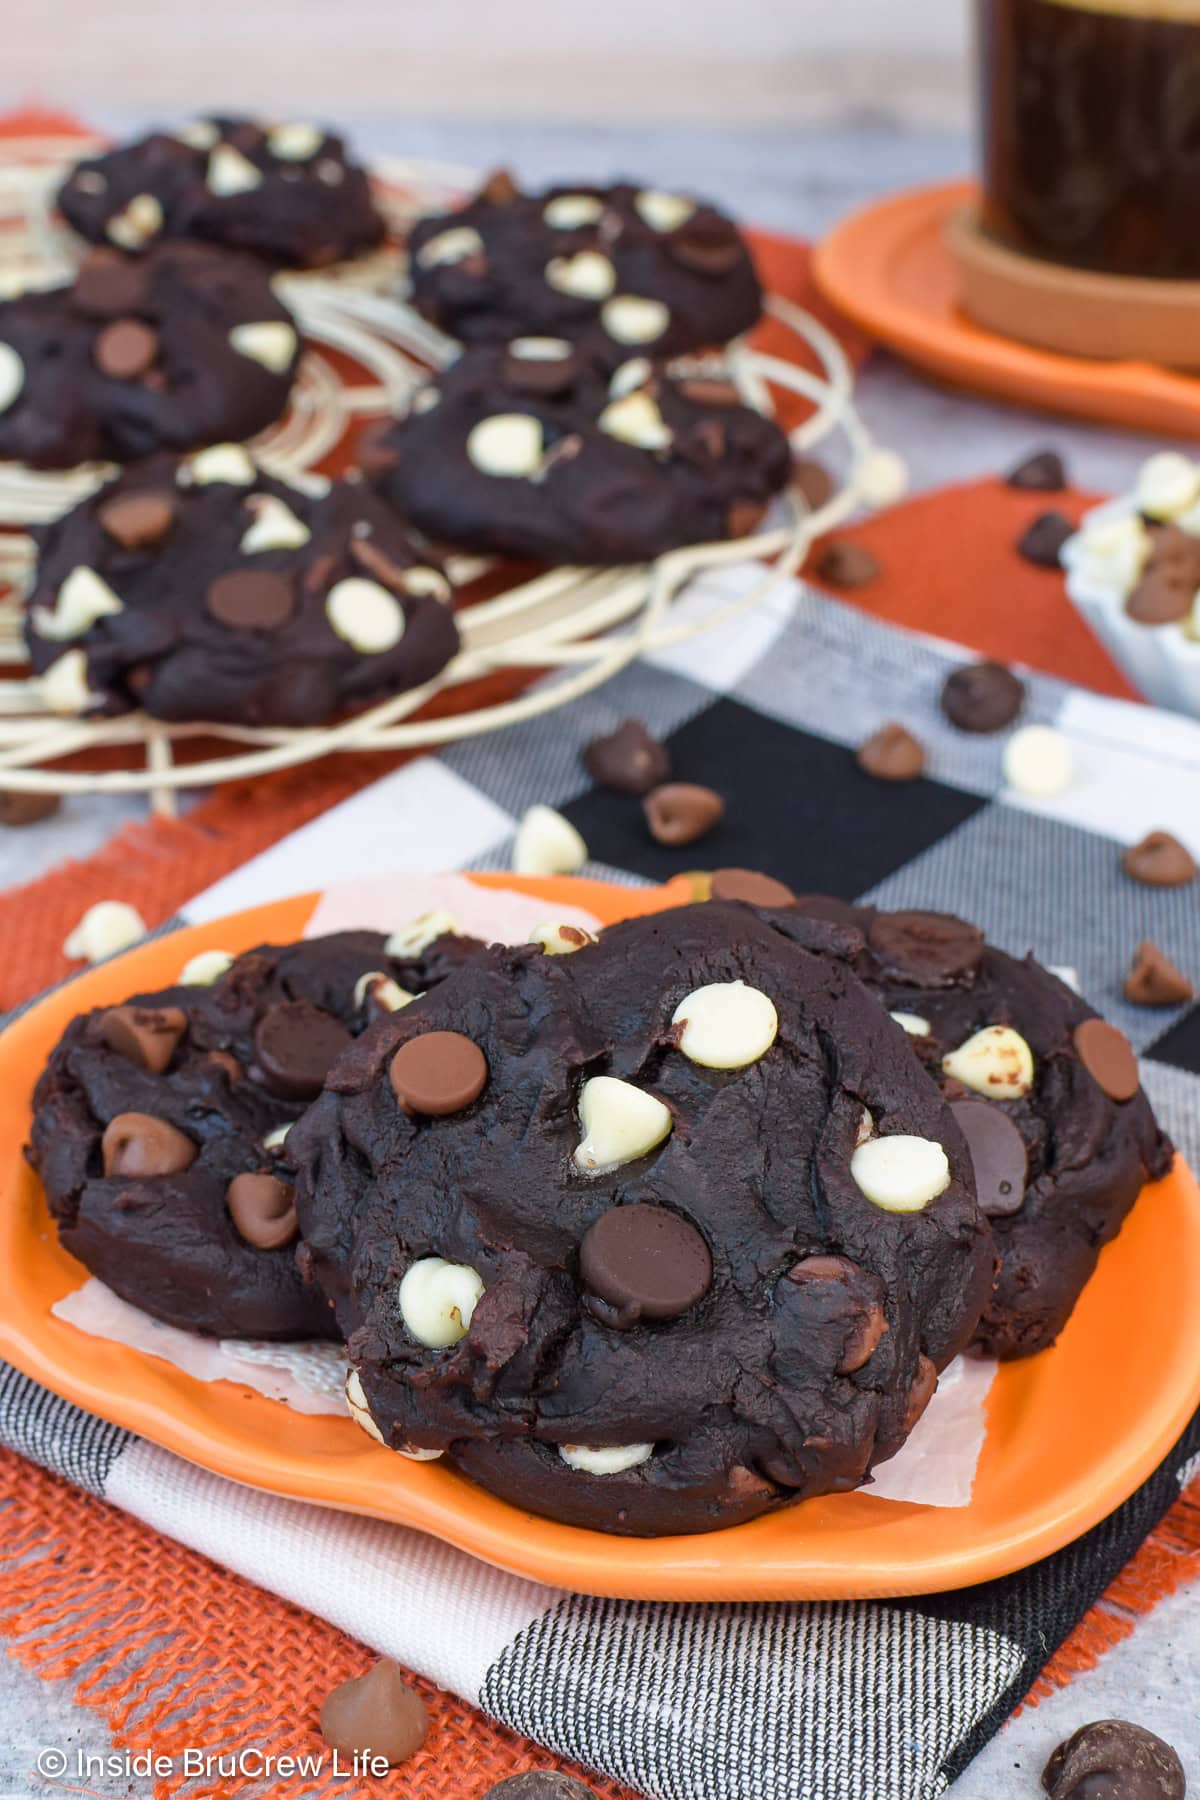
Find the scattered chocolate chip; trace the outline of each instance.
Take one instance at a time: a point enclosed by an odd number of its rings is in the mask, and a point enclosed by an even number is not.
[[[583,749],[581,760],[586,771],[598,785],[640,796],[669,779],[671,769],[670,754],[664,745],[653,736],[641,720],[631,717],[624,720],[611,734],[595,739]]]
[[[795,904],[796,895],[785,884],[759,872],[738,868],[724,868],[714,872],[711,878],[710,894],[712,899],[722,901],[736,900],[760,907],[773,908],[787,907]]]
[[[1010,488],[1027,491],[1051,492],[1062,491],[1067,485],[1064,465],[1061,456],[1053,450],[1044,450],[1032,454],[1012,469],[1006,478],[1006,483]]]
[[[695,214],[674,231],[667,234],[663,242],[668,253],[687,267],[703,274],[720,275],[728,273],[738,265],[744,254],[739,234],[731,221],[714,214]]]
[[[107,325],[96,338],[93,353],[96,364],[103,374],[118,380],[135,380],[153,366],[158,354],[159,344],[157,333],[138,319],[121,319]]]
[[[726,530],[728,537],[735,539],[749,536],[756,532],[766,515],[768,508],[766,503],[747,500],[736,500],[731,503],[726,516]],[[718,450],[714,455],[719,456]]]
[[[96,249],[89,253],[79,268],[71,294],[71,303],[75,309],[90,316],[106,317],[135,311],[144,302],[147,289],[145,271],[137,259],[124,257],[112,250]]]
[[[1177,966],[1152,941],[1144,940],[1138,944],[1123,989],[1126,999],[1137,1006],[1164,1007],[1180,1004],[1194,998],[1194,986]]]
[[[949,987],[977,972],[983,958],[984,938],[981,929],[952,915],[913,910],[877,914],[868,927],[868,944],[878,961],[882,974],[907,985],[925,988]]]
[[[480,1800],[597,1800],[594,1791],[573,1777],[554,1771],[530,1771],[506,1778],[488,1789]]]
[[[1171,1745],[1142,1727],[1124,1720],[1106,1719],[1083,1726],[1053,1752],[1042,1774],[1042,1784],[1052,1800],[1184,1800],[1187,1783],[1182,1763]]]
[[[294,603],[291,581],[283,574],[268,570],[241,569],[232,571],[216,578],[208,587],[205,598],[208,611],[218,622],[233,629],[271,631],[282,625],[291,615]]]
[[[1196,585],[1190,585],[1168,569],[1147,571],[1126,599],[1124,609],[1127,615],[1136,622],[1151,627],[1177,622],[1190,614],[1196,594]]]
[[[384,1657],[362,1675],[341,1683],[326,1697],[320,1712],[320,1730],[328,1746],[348,1758],[369,1752],[384,1757],[392,1768],[407,1761],[424,1745],[430,1727],[426,1705],[393,1660]]]
[[[926,1409],[938,1385],[938,1377],[935,1365],[926,1355],[920,1355],[917,1372],[908,1394],[903,1429],[906,1434],[910,1433]]]
[[[712,1283],[712,1256],[702,1235],[687,1219],[664,1207],[645,1204],[616,1206],[597,1219],[583,1239],[580,1250],[580,1270],[585,1286],[616,1314],[614,1322],[624,1327],[645,1318],[664,1319],[679,1317],[703,1300]]]
[[[697,377],[682,378],[677,384],[677,391],[685,398],[695,404],[706,407],[719,406],[733,406],[741,403],[741,394],[733,382],[720,378]]]
[[[1063,546],[1076,530],[1074,524],[1062,515],[1054,512],[1047,512],[1036,517],[1023,532],[1016,544],[1017,552],[1027,561],[1039,567],[1056,570],[1061,567],[1060,554]]]
[[[798,457],[792,462],[792,484],[813,511],[817,511],[831,499],[835,490],[834,478],[825,465],[815,459]]]
[[[19,792],[11,791],[0,791],[0,826],[23,827],[37,822],[58,812],[61,806],[61,796],[48,793]]]
[[[1017,1126],[1001,1107],[988,1101],[962,1100],[952,1104],[951,1110],[967,1142],[973,1163],[980,1209],[990,1217],[1011,1215],[1021,1210],[1025,1197],[1028,1163],[1026,1145]]]
[[[941,696],[942,710],[951,723],[961,730],[976,733],[991,733],[1002,729],[1012,723],[1021,711],[1026,695],[1024,684],[1003,664],[991,660],[953,670],[945,681]]]
[[[878,779],[897,782],[914,780],[924,772],[926,758],[923,746],[903,725],[890,721],[868,738],[860,747],[856,755],[858,766],[867,774]]]
[[[501,206],[510,205],[519,198],[520,190],[511,173],[505,168],[500,168],[489,174],[479,190],[478,198],[492,205]]]
[[[643,798],[643,809],[650,832],[657,842],[669,847],[681,847],[695,842],[713,828],[725,814],[725,801],[713,790],[701,785],[685,783],[667,783],[656,787]]]
[[[390,1065],[391,1086],[401,1106],[410,1113],[438,1117],[453,1114],[470,1105],[481,1094],[488,1077],[488,1063],[482,1050],[472,1040],[459,1032],[442,1030],[423,1033],[407,1041],[395,1052]]]
[[[153,1073],[162,1073],[167,1067],[187,1027],[186,1015],[179,1007],[149,1008],[130,1004],[113,1008],[103,1015],[100,1026],[101,1037],[108,1047],[137,1066]]]
[[[823,546],[816,561],[815,572],[818,578],[836,587],[850,589],[866,585],[878,578],[882,571],[882,566],[877,557],[866,547],[844,539],[833,539]]]
[[[1153,831],[1139,842],[1125,850],[1121,864],[1128,875],[1145,885],[1166,887],[1185,885],[1197,877],[1197,863],[1185,846],[1166,831]]]
[[[1126,1037],[1118,1029],[1099,1019],[1088,1019],[1077,1026],[1073,1035],[1075,1047],[1084,1066],[1111,1099],[1120,1103],[1131,1099],[1139,1089],[1139,1074],[1135,1055]]]
[[[259,1020],[254,1033],[255,1051],[266,1087],[279,1097],[298,1100],[313,1099],[320,1091],[330,1067],[351,1040],[350,1033],[334,1015],[304,1000],[279,1002],[269,1007]]]
[[[144,1113],[129,1112],[115,1116],[104,1131],[101,1143],[102,1165],[106,1177],[150,1178],[184,1171],[195,1161],[198,1151],[196,1144],[182,1132],[168,1122]]]
[[[174,500],[165,493],[146,492],[118,496],[97,509],[97,517],[104,531],[125,549],[139,549],[156,544],[164,538],[172,525],[174,514]]]
[[[848,1259],[831,1255],[815,1255],[804,1259],[788,1270],[787,1279],[799,1287],[820,1284],[812,1291],[826,1303],[820,1309],[823,1318],[813,1318],[814,1327],[826,1320],[845,1327],[846,1335],[837,1373],[847,1374],[855,1372],[866,1364],[889,1328],[882,1304],[882,1284]]]
[[[297,1234],[297,1222],[292,1185],[267,1172],[248,1172],[235,1176],[226,1190],[226,1203],[236,1230],[245,1242],[258,1249],[274,1249],[286,1246]]]

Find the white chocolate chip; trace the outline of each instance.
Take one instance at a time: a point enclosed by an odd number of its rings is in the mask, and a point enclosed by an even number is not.
[[[1031,797],[1049,798],[1061,792],[1071,783],[1073,771],[1069,745],[1061,733],[1048,725],[1032,724],[1016,730],[1005,745],[1002,761],[1003,773],[1008,784],[1018,792]]]
[[[529,414],[509,413],[492,415],[474,426],[467,437],[466,453],[470,462],[484,474],[501,478],[527,478],[535,474],[542,465],[544,441],[541,422]]]
[[[282,500],[271,494],[258,494],[247,497],[246,507],[253,515],[253,521],[242,536],[239,547],[242,553],[250,555],[274,550],[300,548],[311,540],[311,531]]]
[[[252,485],[257,477],[256,467],[248,452],[238,443],[222,443],[207,448],[193,455],[185,466],[192,483],[199,485],[220,482],[236,485]],[[185,472],[181,467],[180,476]]]
[[[1131,592],[1139,580],[1151,549],[1151,539],[1141,519],[1134,514],[1118,518],[1084,525],[1078,537],[1077,563],[1080,576],[1087,581],[1114,587],[1124,594]]]
[[[873,509],[877,509],[893,505],[903,497],[909,486],[908,466],[897,452],[874,446],[861,457],[854,474],[854,485],[863,504]]]
[[[440,402],[440,395],[436,386],[431,383],[424,386],[417,390],[412,398],[409,410],[412,415],[420,415],[433,410]]]
[[[384,948],[387,955],[394,958],[407,959],[418,956],[442,935],[461,935],[461,929],[454,915],[443,909],[435,909],[416,916],[386,939]]]
[[[20,394],[24,386],[25,374],[24,365],[18,353],[8,343],[0,343],[0,413],[8,410]]]
[[[741,1068],[756,1062],[771,1048],[778,1034],[778,1013],[767,994],[740,981],[709,984],[690,993],[676,1007],[671,1023],[683,1027],[678,1046],[683,1055],[702,1066],[717,1069]]]
[[[420,266],[426,268],[455,264],[474,256],[484,255],[485,250],[484,242],[478,231],[469,226],[457,226],[442,232],[425,242],[416,253],[415,259]]]
[[[373,1418],[368,1407],[364,1390],[358,1372],[352,1369],[347,1374],[345,1386],[345,1398],[351,1418],[366,1434],[380,1444],[385,1442],[383,1435]]]
[[[390,651],[401,641],[405,630],[405,620],[402,604],[378,583],[359,577],[349,577],[335,584],[326,597],[325,610],[330,625],[335,634],[362,655],[375,655]]]
[[[648,1154],[670,1134],[673,1121],[671,1111],[661,1100],[628,1082],[601,1075],[583,1082],[580,1094],[579,1110],[584,1136],[574,1153],[575,1166],[586,1173],[606,1172]]]
[[[281,160],[297,162],[308,161],[320,150],[325,141],[325,133],[310,123],[304,122],[284,122],[272,126],[267,133],[267,144],[272,154]]]
[[[440,1459],[444,1454],[443,1450],[408,1445],[396,1447],[397,1453],[407,1460],[418,1462],[434,1461]]]
[[[478,1301],[485,1291],[482,1279],[473,1268],[434,1256],[421,1259],[411,1265],[400,1283],[398,1299],[399,1309],[406,1328],[416,1340],[432,1350],[446,1348],[460,1341],[467,1333]]]
[[[71,185],[82,192],[94,195],[98,195],[106,192],[108,188],[108,183],[106,178],[100,171],[83,169],[77,172],[71,179]]]
[[[234,959],[231,954],[218,948],[197,953],[185,963],[177,978],[178,985],[208,986],[216,982],[232,965]]]
[[[545,269],[545,281],[558,291],[574,297],[598,301],[606,300],[613,292],[616,284],[616,271],[610,260],[599,252],[592,250],[582,250],[571,256],[553,258]]]
[[[220,133],[218,128],[212,121],[200,119],[186,123],[171,134],[175,139],[197,150],[209,150],[219,141]]]
[[[1155,519],[1166,520],[1190,506],[1200,495],[1200,468],[1189,458],[1177,452],[1165,451],[1152,456],[1141,467],[1136,480],[1134,499],[1139,512]]]
[[[520,822],[515,839],[512,862],[514,872],[524,875],[564,875],[576,873],[587,860],[587,846],[576,828],[556,810],[537,802],[527,809]]]
[[[270,372],[280,375],[289,367],[296,353],[298,341],[294,327],[283,321],[245,322],[232,328],[228,335],[231,347],[239,354],[259,364]]]
[[[519,360],[540,361],[565,361],[572,355],[572,346],[564,339],[552,337],[527,336],[512,340],[508,346],[509,354]]]
[[[59,641],[73,639],[83,635],[100,618],[120,613],[124,610],[123,602],[95,571],[85,566],[77,566],[66,578],[58,590],[53,608],[33,608],[32,621],[39,635],[47,639]]]
[[[919,1015],[902,1011],[894,1011],[889,1015],[907,1033],[913,1036],[922,1037],[930,1035],[931,1029],[930,1022]]]
[[[598,941],[590,933],[577,926],[560,922],[546,922],[535,927],[528,941],[541,945],[546,954],[553,955],[571,954]]]
[[[988,1098],[999,1100],[1017,1100],[1030,1092],[1034,1084],[1034,1060],[1029,1043],[1011,1026],[997,1024],[980,1029],[955,1050],[942,1057],[943,1073]]]
[[[353,1005],[356,1010],[362,1008],[369,996],[373,1002],[389,1011],[401,1010],[412,1002],[415,996],[402,989],[397,982],[383,971],[369,971],[359,978],[353,991]]]
[[[39,686],[42,699],[51,712],[64,716],[75,716],[87,711],[96,704],[98,697],[91,692],[88,681],[87,660],[84,650],[76,648],[69,651],[55,661],[40,678]]]
[[[268,1151],[273,1152],[284,1147],[291,1128],[290,1123],[286,1123],[273,1128],[262,1140],[263,1148]]]
[[[543,209],[542,219],[550,228],[558,230],[573,230],[595,223],[602,217],[604,210],[603,202],[595,196],[583,194],[562,194],[550,200]]]
[[[609,337],[621,344],[643,344],[650,343],[661,337],[670,322],[670,311],[664,303],[656,299],[629,295],[618,295],[606,302],[601,311],[601,322]]]
[[[626,1472],[648,1461],[653,1454],[654,1446],[648,1442],[623,1446],[593,1447],[578,1445],[560,1445],[560,1457],[573,1470],[601,1476]]]
[[[667,449],[673,441],[673,434],[653,397],[644,390],[637,390],[611,402],[603,409],[598,420],[598,427],[607,434],[635,447],[651,451]]]
[[[850,1160],[851,1175],[866,1198],[881,1209],[898,1213],[910,1213],[922,1210],[948,1187],[950,1180],[949,1163],[942,1145],[918,1136],[897,1135],[873,1138],[857,1147]]]
[[[207,166],[206,185],[213,194],[219,197],[229,197],[256,189],[263,181],[263,173],[232,145],[220,142],[212,151]]]
[[[140,914],[131,904],[119,901],[99,901],[89,908],[63,944],[63,952],[69,958],[96,963],[126,949],[146,936],[148,927]]]
[[[643,386],[651,377],[653,370],[651,362],[646,357],[634,357],[620,364],[610,379],[608,391],[611,398],[618,399]]]
[[[106,232],[109,239],[122,248],[135,252],[162,230],[163,212],[160,202],[151,194],[140,194],[133,197],[123,210],[113,216],[107,223]]]
[[[415,597],[432,597],[441,602],[447,602],[451,596],[450,583],[442,573],[434,569],[419,565],[405,571],[400,584],[406,593]]]
[[[640,217],[652,229],[663,234],[675,231],[696,213],[696,203],[684,196],[660,190],[641,190],[635,197],[634,204]]]

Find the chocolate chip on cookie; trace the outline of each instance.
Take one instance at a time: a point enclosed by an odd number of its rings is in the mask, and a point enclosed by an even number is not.
[[[271,1092],[289,1100],[310,1099],[319,1092],[331,1066],[350,1041],[350,1033],[338,1017],[308,1001],[299,999],[277,1002],[263,1013],[255,1028],[254,1047],[264,1083]]]
[[[110,1009],[104,1016],[101,1027],[102,1036],[108,1046],[137,1066],[157,1074],[166,1069],[186,1029],[186,1014],[178,1007],[151,1008],[128,1005]]]
[[[676,1319],[700,1303],[712,1285],[712,1256],[701,1233],[684,1217],[666,1208],[647,1204],[620,1205],[601,1215],[586,1233],[580,1248],[580,1273],[585,1285],[605,1306],[612,1323],[624,1326],[646,1319]]]
[[[488,1078],[488,1067],[485,1055],[473,1041],[462,1033],[451,1031],[432,1031],[412,1039],[397,1051],[390,1064],[390,1078],[393,1091],[402,1107],[410,1113],[438,1117],[456,1113],[471,1105],[483,1090]]]
[[[227,1188],[226,1201],[231,1217],[241,1237],[250,1245],[259,1249],[281,1248],[295,1238],[297,1227],[292,1186],[269,1172],[247,1172],[235,1176]]]
[[[197,1146],[188,1136],[165,1120],[138,1111],[118,1114],[105,1128],[101,1142],[104,1173],[108,1177],[147,1178],[174,1174],[189,1168],[197,1154]]]

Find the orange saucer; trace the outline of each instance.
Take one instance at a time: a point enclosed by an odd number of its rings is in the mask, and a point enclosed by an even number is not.
[[[866,207],[847,218],[816,248],[813,265],[816,281],[827,299],[864,331],[940,379],[1023,406],[1073,414],[1158,436],[1200,436],[1200,378],[1145,362],[1091,360],[1039,349],[993,333],[973,321],[960,307],[961,276],[947,237],[952,220],[979,197],[973,183],[960,182],[906,192]]]
[[[1200,1189],[1184,1165],[1144,1195],[1117,1242],[1110,1246],[1057,1347],[1027,1362],[1002,1366],[989,1395],[986,1437],[970,1505],[946,1509],[889,1501],[867,1491],[815,1500],[744,1526],[706,1536],[639,1541],[588,1532],[524,1515],[441,1464],[413,1464],[375,1445],[347,1418],[301,1415],[234,1382],[203,1383],[147,1353],[85,1334],[49,1312],[53,1303],[81,1284],[85,1271],[58,1246],[38,1182],[22,1158],[35,1076],[68,1021],[77,1011],[170,983],[185,960],[202,949],[240,950],[302,934],[319,898],[309,894],[155,939],[51,993],[0,1036],[0,1266],[6,1271],[0,1353],[54,1391],[212,1471],[259,1489],[416,1527],[513,1573],[558,1587],[618,1597],[714,1601],[881,1597],[946,1590],[1004,1575],[1060,1548],[1103,1518],[1135,1490],[1175,1442],[1200,1398]],[[594,882],[483,876],[480,885],[545,896],[548,916],[573,903],[605,922],[683,902],[691,891],[685,880],[654,890],[623,889]]]

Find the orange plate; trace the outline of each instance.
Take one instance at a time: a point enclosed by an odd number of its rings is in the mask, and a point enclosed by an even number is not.
[[[835,228],[814,253],[814,276],[827,299],[871,337],[880,340],[937,377],[1020,405],[1070,413],[1162,436],[1200,436],[1200,378],[1141,362],[1093,361],[1035,349],[993,333],[974,323],[958,306],[959,276],[945,236],[952,216],[979,196],[974,184],[961,182],[902,193],[856,212]]]
[[[503,1568],[555,1586],[619,1597],[701,1600],[853,1598],[939,1591],[1003,1575],[1066,1544],[1110,1512],[1151,1472],[1181,1432],[1200,1396],[1200,1334],[1192,1326],[1200,1296],[1200,1190],[1183,1164],[1145,1196],[1100,1267],[1057,1347],[1031,1361],[1002,1368],[991,1391],[987,1438],[970,1506],[940,1510],[856,1493],[812,1501],[744,1526],[707,1536],[638,1542],[532,1519],[439,1464],[413,1464],[372,1444],[348,1419],[302,1416],[235,1383],[204,1384],[149,1355],[83,1333],[50,1315],[50,1304],[78,1285],[84,1271],[57,1244],[38,1183],[22,1159],[32,1084],[55,1040],[76,1011],[170,983],[185,957],[208,947],[236,950],[301,934],[318,897],[309,894],[149,942],[47,997],[0,1036],[0,1127],[8,1147],[0,1175],[0,1265],[8,1271],[6,1303],[0,1315],[0,1353],[68,1399],[217,1473],[264,1490],[419,1527]],[[582,881],[523,881],[502,875],[478,880],[581,905],[606,922],[680,902],[688,885],[638,891]]]

